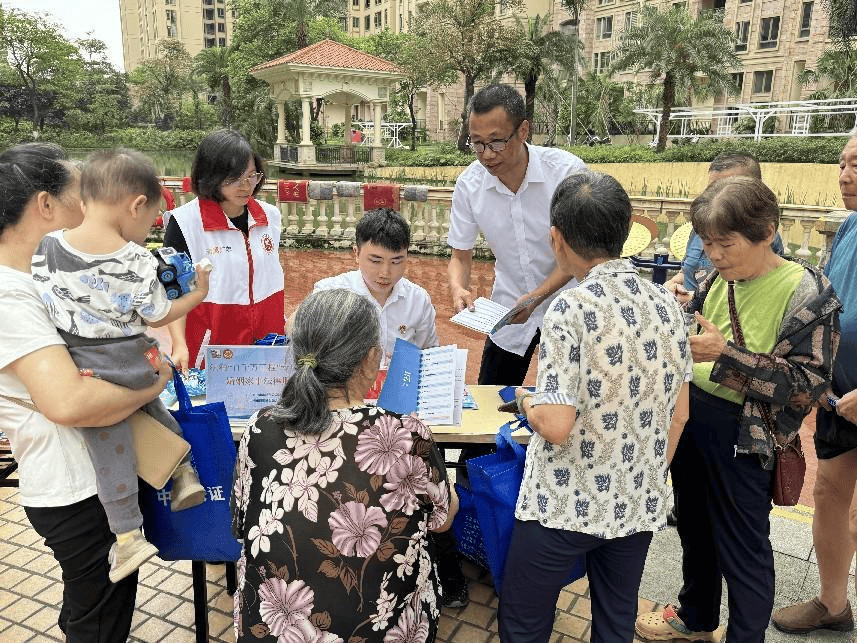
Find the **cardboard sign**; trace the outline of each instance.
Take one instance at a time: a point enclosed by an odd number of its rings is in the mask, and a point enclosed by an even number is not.
[[[206,402],[224,402],[228,417],[240,419],[248,418],[259,409],[274,403],[280,398],[284,386],[290,376],[294,373],[295,367],[291,344],[280,346],[232,345],[211,345],[206,347]]]

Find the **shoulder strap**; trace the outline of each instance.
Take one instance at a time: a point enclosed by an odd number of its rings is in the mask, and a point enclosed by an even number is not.
[[[6,395],[4,394],[0,394],[0,398],[5,399],[22,407],[35,412],[39,412],[38,408],[30,402],[24,399]]]
[[[738,316],[734,293],[734,281],[727,281],[728,306],[731,325],[734,339],[736,344],[741,347],[746,346],[742,330]],[[774,429],[775,423],[768,403],[757,400],[753,400],[759,409],[763,420],[767,429],[771,436],[775,448],[780,448],[781,444],[778,440]]]

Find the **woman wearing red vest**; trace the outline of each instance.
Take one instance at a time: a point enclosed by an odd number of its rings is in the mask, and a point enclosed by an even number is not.
[[[166,229],[163,244],[187,253],[195,264],[206,256],[213,264],[209,296],[185,318],[170,325],[173,359],[178,367],[200,366],[205,356],[204,346],[222,344],[250,344],[269,333],[284,333],[284,277],[278,254],[282,215],[277,208],[255,198],[265,179],[263,160],[239,133],[229,130],[218,130],[206,137],[198,148],[191,172],[191,189],[198,198],[164,215]]]

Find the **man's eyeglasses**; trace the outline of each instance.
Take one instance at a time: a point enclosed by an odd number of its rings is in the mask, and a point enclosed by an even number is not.
[[[486,143],[478,142],[474,142],[468,138],[468,145],[475,153],[480,154],[484,153],[485,149],[488,148],[495,152],[500,152],[504,150],[507,144],[517,133],[517,129],[505,139],[496,140]]]
[[[257,172],[244,177],[233,179],[224,180],[223,184],[225,187],[234,186],[256,186],[263,178],[265,173]]]

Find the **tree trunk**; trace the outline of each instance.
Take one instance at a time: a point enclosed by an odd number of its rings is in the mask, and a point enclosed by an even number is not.
[[[465,87],[464,106],[461,115],[461,122],[457,145],[459,151],[464,152],[468,150],[467,142],[469,137],[469,133],[468,114],[470,101],[474,94],[475,80],[472,74],[466,72],[465,77]]]
[[[667,72],[664,78],[662,101],[662,112],[658,140],[656,148],[656,152],[663,152],[666,146],[669,127],[669,121],[675,98],[675,80],[671,72]]]
[[[231,108],[231,86],[227,75],[223,77],[222,84],[223,116],[224,126],[230,128],[232,119]]]
[[[416,148],[417,122],[415,115],[414,107],[414,103],[415,93],[408,94],[408,106],[411,119],[412,128],[411,133],[411,141],[410,148],[413,152]]]
[[[525,91],[525,110],[526,118],[530,124],[527,141],[530,143],[532,142],[534,109],[536,93],[536,87],[538,80],[538,75],[534,74],[529,74],[524,83]]]

